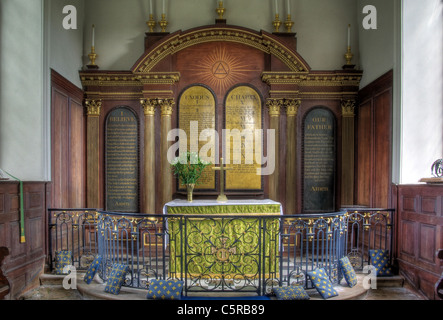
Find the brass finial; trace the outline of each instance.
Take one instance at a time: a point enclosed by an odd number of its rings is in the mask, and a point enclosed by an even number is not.
[[[223,1],[221,0],[218,1],[218,6],[216,10],[216,11],[218,15],[220,20],[222,20],[225,12],[226,11],[224,7]]]

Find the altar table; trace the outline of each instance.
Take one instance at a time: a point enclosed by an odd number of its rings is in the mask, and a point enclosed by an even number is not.
[[[283,215],[281,203],[270,200],[231,200],[221,203],[214,200],[195,200],[191,202],[184,200],[174,200],[164,205],[163,213],[169,215],[168,224],[170,255],[169,271],[171,276],[177,278],[222,279],[257,279],[264,273],[272,278],[278,277],[279,265],[278,257],[279,249],[279,237],[280,219],[275,217]],[[198,215],[206,215],[200,219]],[[170,217],[177,214],[177,218]]]

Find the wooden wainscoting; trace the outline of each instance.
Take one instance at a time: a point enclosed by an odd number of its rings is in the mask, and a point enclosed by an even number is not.
[[[437,251],[443,247],[443,185],[401,185],[397,187],[397,202],[398,200],[397,213],[398,217],[397,222],[398,237],[397,238],[397,260],[399,264],[400,271],[409,281],[413,285],[430,299],[437,299],[435,292],[435,285],[442,273],[443,268],[437,256]]]
[[[391,192],[391,165],[392,115],[392,100],[393,72],[389,71],[359,92],[359,106],[357,114],[356,145],[355,204],[376,208],[387,208],[393,205],[390,198]]]
[[[7,298],[14,300],[20,297],[23,293],[39,284],[39,275],[43,272],[44,268],[46,253],[46,228],[47,224],[46,213],[47,204],[50,194],[50,184],[43,182],[24,182],[23,190],[24,196],[25,234],[25,242],[20,244],[20,202],[19,183],[15,181],[0,181],[0,247],[5,247],[9,249],[9,254],[3,262],[2,270],[4,275],[8,281],[10,286],[10,292]]]
[[[52,69],[51,72],[51,89],[52,93],[51,110],[51,121],[52,139],[51,143],[52,165],[52,181],[53,183],[52,208],[80,208],[85,207],[86,201],[86,152],[85,148],[86,134],[86,125],[83,104],[83,91],[78,88]]]

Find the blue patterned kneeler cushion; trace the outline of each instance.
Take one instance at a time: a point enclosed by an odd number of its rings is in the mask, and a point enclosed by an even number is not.
[[[386,276],[391,276],[393,275],[390,264],[389,259],[389,254],[387,250],[378,249],[376,250],[369,250],[370,258],[370,264],[374,266],[376,270],[376,275],[381,277]]]
[[[307,272],[307,273],[311,280],[313,284],[319,293],[324,299],[328,299],[338,295],[338,293],[334,288],[324,268],[320,268],[322,269],[317,269],[313,271]]]
[[[88,284],[90,284],[95,276],[101,263],[102,259],[102,257],[101,256],[97,256],[89,267],[85,274],[84,281]]]
[[[160,300],[181,300],[182,293],[183,287],[184,282],[179,280],[151,280],[149,286],[148,290],[147,299]]]
[[[128,272],[129,268],[128,266],[119,264],[114,264],[108,277],[108,279],[106,283],[105,292],[117,295],[120,293],[121,286],[123,285],[125,281],[126,273]]]
[[[72,265],[72,252],[70,251],[57,251],[56,254],[55,269],[55,273],[58,275],[64,275],[69,274],[69,272],[65,272],[63,271],[64,267]]]
[[[304,289],[303,286],[289,286],[285,287],[281,287],[275,288],[273,290],[278,300],[309,300],[310,298],[309,296]]]
[[[353,288],[353,287],[357,285],[358,280],[354,269],[348,257],[347,256],[345,257],[340,259],[339,261],[339,265],[345,279],[349,287]]]

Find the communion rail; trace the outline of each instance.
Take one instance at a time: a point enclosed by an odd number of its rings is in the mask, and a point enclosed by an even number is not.
[[[103,257],[99,275],[106,282],[112,265],[116,263],[130,266],[124,286],[146,289],[151,279],[179,279],[184,281],[184,292],[223,292],[227,291],[254,292],[261,295],[270,292],[274,286],[300,284],[309,289],[313,287],[306,273],[317,268],[325,268],[334,284],[341,280],[338,264],[340,258],[348,256],[356,269],[361,271],[369,262],[369,249],[389,249],[392,261],[393,209],[350,209],[341,212],[325,214],[310,214],[275,216],[258,215],[254,216],[182,215],[166,215],[115,213],[91,209],[49,209],[49,248],[48,263],[51,269],[55,264],[55,251],[70,250],[73,254],[73,265],[79,270],[85,270],[97,254]]]

